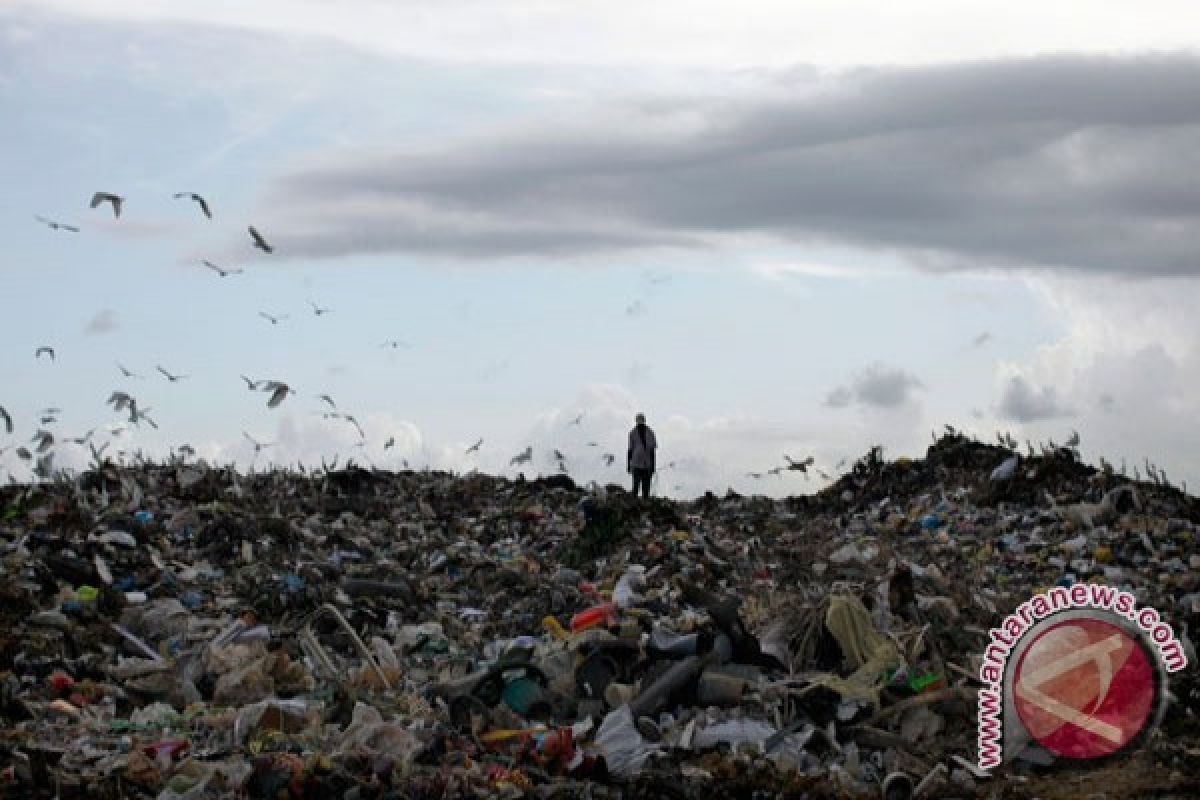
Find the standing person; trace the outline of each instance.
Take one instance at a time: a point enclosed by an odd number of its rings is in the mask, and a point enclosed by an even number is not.
[[[636,498],[640,486],[644,497],[649,498],[651,479],[655,470],[655,453],[657,444],[654,432],[646,423],[644,414],[637,413],[635,427],[630,431],[627,455],[627,471],[633,475],[633,493]]]

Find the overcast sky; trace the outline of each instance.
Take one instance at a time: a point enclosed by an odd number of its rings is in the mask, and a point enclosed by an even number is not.
[[[944,423],[993,439],[998,429],[1035,442],[1081,434],[1084,457],[1141,466],[1148,457],[1175,479],[1198,483],[1200,215],[1200,30],[1189,2],[1016,2],[662,2],[623,6],[609,2],[289,2],[0,1],[0,108],[7,145],[0,151],[4,376],[0,398],[17,428],[0,449],[28,444],[46,407],[62,408],[52,432],[159,455],[186,442],[206,457],[245,465],[330,459],[516,474],[509,459],[532,445],[527,474],[554,472],[557,448],[578,480],[623,481],[624,438],[636,412],[645,411],[661,442],[659,491],[680,496],[729,488],[777,495],[818,489],[819,475],[747,476],[811,454],[826,475],[879,442],[890,456],[918,456]],[[124,420],[103,403],[115,389],[133,394],[160,426],[110,432]],[[274,410],[238,376],[286,381],[297,391]],[[87,203],[97,189],[125,197],[121,217]],[[12,448],[0,455],[0,474],[30,475]],[[69,442],[58,449],[58,464],[84,464],[87,451]],[[362,426],[323,417],[325,392]],[[270,255],[251,247],[248,224],[275,246]],[[211,204],[211,221],[193,202],[174,193],[199,192]],[[244,272],[220,277],[202,261]],[[34,215],[81,228],[52,230]],[[256,455],[248,437],[273,444]]]

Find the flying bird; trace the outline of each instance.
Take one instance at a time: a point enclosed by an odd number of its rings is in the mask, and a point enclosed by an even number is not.
[[[767,470],[767,474],[779,477],[785,469],[782,466],[777,466]]]
[[[141,378],[144,376],[137,374],[125,367],[119,362],[115,362],[118,368],[125,378]]]
[[[787,469],[793,471],[799,471],[807,475],[807,469],[815,463],[815,458],[810,456],[802,461],[797,461],[785,454],[784,458],[787,463]]]
[[[90,203],[90,208],[95,208],[106,201],[111,204],[115,219],[119,218],[124,198],[114,194],[106,192],[95,192],[92,197]]]
[[[183,444],[176,448],[178,452],[185,456],[190,457],[195,457],[196,453],[195,449],[191,445],[187,444]]]
[[[3,420],[6,432],[11,435],[14,429],[11,416],[4,407],[0,407],[0,420]]]
[[[63,440],[75,444],[81,446],[89,442],[95,431],[94,427],[83,436],[79,437],[68,437]]]
[[[260,310],[259,316],[269,321],[273,325],[277,325],[279,321],[287,319],[287,315],[274,316]]]
[[[79,228],[71,225],[54,221],[39,215],[35,215],[35,219],[44,224],[52,230],[63,230],[71,232],[79,232]]]
[[[333,310],[330,308],[320,308],[317,304],[310,300],[309,299],[309,304],[311,305],[316,316],[320,316],[327,313],[329,313]]]
[[[336,410],[336,405],[332,398],[327,394],[318,394],[317,398],[326,402],[332,409]]]
[[[747,477],[757,480],[762,478],[762,473],[756,472],[748,472]]]
[[[566,460],[564,454],[557,449],[553,449],[553,455],[554,459],[561,462]]]
[[[54,445],[54,437],[50,432],[43,430],[39,430],[30,440],[39,443],[35,452],[43,453]]]
[[[519,465],[529,463],[532,459],[532,447],[527,445],[527,448],[522,452],[513,457],[510,461],[510,466]]]
[[[35,358],[40,358],[41,354],[44,353],[48,354],[52,361],[56,360],[55,350],[48,346],[41,346],[36,349],[35,354]]]
[[[192,192],[179,192],[174,194],[174,199],[189,198],[198,204],[201,210],[207,218],[211,219],[212,215],[211,211],[205,199],[199,194]]]
[[[286,383],[275,381],[267,381],[262,387],[263,392],[270,392],[272,396],[268,399],[267,408],[275,408],[279,406],[289,394],[295,392]]]
[[[615,460],[615,455],[610,453],[605,453],[602,457],[605,462],[606,466],[612,466]]]
[[[167,378],[169,382],[174,383],[186,378],[190,376],[186,375],[175,375],[169,372],[160,365],[156,365],[156,369]]]
[[[992,334],[986,331],[976,335],[972,341],[972,346],[976,348],[981,347],[992,339]]]
[[[134,407],[136,402],[132,396],[124,392],[118,391],[114,391],[106,402],[114,407],[114,411],[121,412],[127,408]]]
[[[202,262],[205,266],[219,274],[219,276],[223,278],[230,275],[241,274],[244,270],[240,268],[223,268],[207,260],[202,260]]]
[[[382,448],[385,450],[392,448],[395,444],[395,436],[390,436]]]
[[[477,453],[482,445],[484,440],[482,436],[477,442],[466,450],[465,454]]]
[[[249,226],[248,231],[253,240],[253,246],[269,254],[273,252],[273,248],[253,226]]]
[[[256,457],[263,449],[274,445],[272,443],[260,442],[255,439],[245,432],[243,432],[244,437],[252,443]]]
[[[397,349],[404,346],[406,348],[410,346],[408,343],[401,340],[389,340],[380,345],[383,348],[388,348]]]
[[[155,421],[148,416],[148,414],[152,409],[148,408],[143,410],[136,409],[136,406],[133,410],[133,417],[131,421],[135,424],[140,424],[141,421],[145,421],[153,428],[157,430],[159,426]]]
[[[581,424],[584,414],[580,413],[571,421],[570,425],[573,425],[577,426]]]
[[[361,426],[357,420],[356,417],[350,414],[341,414],[340,417],[354,425],[361,438],[366,439],[365,434]]]

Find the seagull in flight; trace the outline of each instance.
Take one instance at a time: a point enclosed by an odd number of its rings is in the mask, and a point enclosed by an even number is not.
[[[317,398],[327,403],[335,412],[337,408],[335,403],[331,397],[327,394],[318,394]]]
[[[125,367],[119,362],[115,362],[118,368],[125,378],[141,378],[144,376],[137,374]]]
[[[185,198],[189,198],[198,204],[201,210],[207,218],[211,219],[212,215],[211,211],[205,199],[199,194],[192,192],[178,192],[173,195],[175,199]]]
[[[484,440],[482,436],[477,442],[466,450],[465,454],[477,453],[482,445]]]
[[[269,254],[272,253],[274,248],[267,242],[254,226],[249,226],[248,231],[253,241],[253,246]]]
[[[119,218],[124,198],[114,194],[106,192],[95,192],[91,198],[90,205],[93,209],[106,202],[110,203],[114,214],[114,218]]]
[[[41,346],[36,349],[35,354],[35,358],[40,358],[41,354],[44,353],[48,354],[52,361],[56,360],[56,357],[54,349],[48,346]]]
[[[259,442],[244,431],[243,432],[244,437],[252,443],[256,457],[263,449],[273,446],[273,443]]]
[[[513,457],[510,461],[510,466],[528,463],[532,460],[532,447],[527,445],[527,448],[522,452]]]
[[[155,421],[148,416],[149,412],[153,409],[148,408],[143,410],[139,410],[135,408],[133,410],[134,415],[131,421],[135,424],[140,424],[140,422],[144,420],[153,428],[157,430],[159,427]]]
[[[747,477],[757,480],[762,478],[762,473],[758,472],[748,472]]]
[[[63,230],[76,233],[79,232],[79,228],[71,225],[54,221],[39,215],[35,215],[35,219],[53,230]]]
[[[156,365],[156,369],[167,378],[169,382],[174,383],[186,378],[190,376],[186,375],[175,375],[169,372],[160,365]]]
[[[565,455],[557,449],[553,449],[553,455],[554,459],[561,462],[566,460]]]
[[[219,276],[223,278],[231,275],[243,273],[244,270],[240,268],[223,268],[207,260],[202,260],[202,262],[205,266],[219,274]]]
[[[12,434],[14,430],[11,415],[0,405],[0,418],[4,423],[5,430],[8,434]]]
[[[568,424],[577,426],[581,424],[584,414],[580,413]]]
[[[390,436],[382,448],[385,450],[392,448],[395,444],[395,436]]]
[[[404,346],[406,348],[410,346],[408,343],[401,340],[389,340],[380,345],[383,348],[388,348],[397,349]]]
[[[93,428],[87,432],[84,436],[78,437],[68,437],[63,440],[80,446],[84,445],[90,440],[96,430]]]
[[[295,392],[287,384],[282,382],[272,380],[264,383],[261,388],[265,392],[270,392],[271,394],[267,404],[268,408],[274,408],[279,406],[286,398],[288,394]]]
[[[775,476],[781,476],[784,468],[780,466],[777,466],[767,470],[767,474]]]
[[[360,436],[360,438],[365,439],[365,434],[356,417],[350,414],[340,414],[341,418],[349,422],[354,425]]]
[[[605,453],[602,457],[606,465],[611,467],[615,460],[615,455],[610,453]]]
[[[787,463],[787,469],[793,471],[799,471],[807,475],[807,469],[815,463],[815,458],[810,456],[802,461],[797,461],[785,454],[784,458]]]
[[[50,432],[43,430],[39,430],[30,440],[39,443],[35,452],[43,453],[54,445],[54,437]]]
[[[329,313],[333,310],[330,308],[320,308],[317,304],[310,300],[308,301],[313,310],[315,315],[320,316],[327,313]]]
[[[288,315],[282,315],[274,316],[260,310],[259,316],[269,321],[273,325],[277,325],[279,321],[287,319]]]

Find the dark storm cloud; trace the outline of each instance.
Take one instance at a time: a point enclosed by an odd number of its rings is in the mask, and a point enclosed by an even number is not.
[[[1021,376],[1013,376],[1005,386],[998,408],[999,416],[1004,419],[1020,423],[1024,423],[1074,415],[1074,410],[1061,401],[1056,390],[1050,386],[1037,387]]]
[[[861,405],[883,408],[894,408],[902,405],[909,400],[914,392],[922,387],[921,381],[903,369],[888,367],[880,363],[875,363],[868,366],[857,375],[849,386],[839,386],[828,393],[824,403],[829,408],[845,408],[855,402]]]
[[[724,235],[755,233],[795,242],[832,242],[904,252],[928,268],[1043,267],[1159,275],[1200,273],[1196,252],[1200,195],[1200,58],[1181,55],[1137,58],[1064,57],[855,72],[821,80],[804,70],[776,78],[756,97],[733,100],[685,99],[625,106],[578,122],[480,138],[424,152],[385,150],[343,154],[279,177],[272,195],[280,233],[292,255],[317,256],[406,251],[473,257],[606,253],[654,247],[705,246]]]

